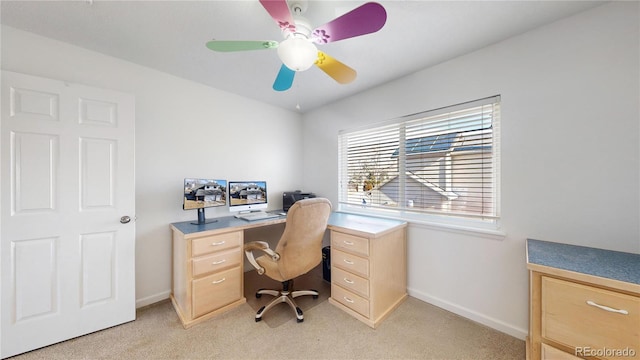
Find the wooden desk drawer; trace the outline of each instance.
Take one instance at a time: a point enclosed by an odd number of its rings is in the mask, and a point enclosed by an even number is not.
[[[621,349],[632,348],[635,352],[635,359],[640,359],[640,298],[594,287],[543,276],[542,281],[542,337],[575,348],[608,349]],[[622,310],[628,313],[623,315]]]
[[[363,298],[332,283],[331,288],[331,297],[342,304],[351,309],[368,318],[369,318],[369,301]]]
[[[242,232],[239,231],[198,238],[192,239],[192,256],[194,257],[205,254],[240,246],[242,242]]]
[[[369,280],[348,272],[337,268],[333,268],[332,278],[332,282],[345,288],[346,289],[364,297],[367,298],[369,297]]]
[[[337,248],[348,252],[362,255],[369,256],[369,240],[366,238],[360,237],[338,232],[333,230],[331,233],[331,242],[332,248]]]
[[[193,277],[195,277],[227,268],[238,266],[243,258],[239,248],[235,248],[227,251],[216,252],[210,255],[198,257],[192,260],[192,269]]]
[[[546,344],[541,344],[541,360],[581,360],[581,359],[573,355],[557,349]]]
[[[369,277],[369,260],[366,258],[364,258],[354,255],[332,248],[332,253],[331,257],[333,266],[341,268],[348,271],[359,275],[365,277]]]
[[[242,281],[241,276],[243,275],[240,267],[229,269],[192,281],[193,305],[193,318],[200,316],[240,299],[242,296]]]

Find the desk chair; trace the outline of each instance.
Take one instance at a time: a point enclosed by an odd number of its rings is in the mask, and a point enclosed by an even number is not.
[[[309,290],[293,291],[293,279],[306,273],[322,262],[322,243],[331,209],[331,203],[325,198],[310,198],[295,202],[288,212],[284,231],[276,246],[275,251],[269,248],[268,242],[260,241],[248,242],[243,249],[249,261],[257,270],[258,274],[267,276],[282,283],[282,290],[273,290],[261,289],[256,292],[256,298],[260,298],[263,293],[277,297],[270,303],[260,308],[255,317],[256,322],[260,321],[264,313],[275,305],[285,302],[296,312],[297,322],[302,322],[304,319],[302,310],[297,306],[293,298],[304,295],[311,295],[317,300],[319,293],[315,290]],[[265,253],[255,259],[253,251],[260,251]]]

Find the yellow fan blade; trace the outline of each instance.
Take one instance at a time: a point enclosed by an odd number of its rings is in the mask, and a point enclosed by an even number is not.
[[[355,80],[356,76],[356,71],[353,69],[321,51],[318,51],[318,58],[315,63],[315,65],[336,81],[341,84],[347,84]]]

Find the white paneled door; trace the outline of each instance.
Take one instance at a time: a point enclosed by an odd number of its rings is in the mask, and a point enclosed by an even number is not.
[[[1,83],[0,194],[0,266],[1,272],[0,355],[4,358],[129,321],[135,320],[134,126],[135,110],[132,95],[11,72],[2,71]]]

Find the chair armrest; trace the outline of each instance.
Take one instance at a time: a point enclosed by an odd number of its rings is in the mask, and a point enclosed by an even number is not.
[[[268,243],[263,241],[256,241],[245,244],[244,248],[245,254],[251,265],[255,267],[259,275],[264,275],[265,269],[259,265],[255,259],[253,252],[255,250],[259,250],[269,255],[274,261],[278,261],[280,258],[279,254],[270,249]]]

